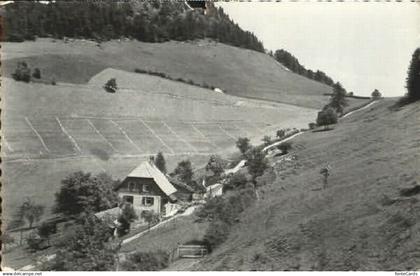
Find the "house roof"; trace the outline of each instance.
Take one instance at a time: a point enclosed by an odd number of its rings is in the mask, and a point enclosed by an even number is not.
[[[151,162],[149,161],[144,161],[137,167],[128,174],[127,178],[152,178],[162,191],[168,196],[176,192],[177,190],[169,181],[165,175]]]

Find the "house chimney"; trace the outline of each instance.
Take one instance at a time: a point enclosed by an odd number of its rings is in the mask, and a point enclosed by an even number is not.
[[[155,164],[154,160],[154,156],[150,156],[149,158],[149,162],[154,165]]]

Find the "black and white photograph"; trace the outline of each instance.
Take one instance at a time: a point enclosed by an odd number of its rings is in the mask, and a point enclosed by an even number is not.
[[[0,1],[1,195],[1,271],[6,275],[24,275],[30,272],[59,274],[63,271],[98,272],[157,271],[168,273],[179,271],[247,271],[306,272],[381,272],[397,275],[413,276],[420,273],[420,2],[407,0],[359,1],[274,0],[268,1],[100,0],[35,0],[30,1]]]

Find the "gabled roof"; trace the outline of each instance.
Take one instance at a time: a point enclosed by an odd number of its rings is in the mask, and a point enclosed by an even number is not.
[[[154,180],[155,182],[164,193],[169,196],[177,191],[175,187],[171,184],[167,178],[152,162],[148,161],[145,161],[141,163],[141,164],[128,174],[127,178],[150,178]]]

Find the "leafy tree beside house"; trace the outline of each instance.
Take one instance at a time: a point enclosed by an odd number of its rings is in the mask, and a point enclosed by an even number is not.
[[[55,201],[54,212],[70,216],[77,216],[83,212],[99,212],[116,206],[118,201],[117,195],[113,189],[117,183],[108,175],[103,173],[95,176],[93,176],[89,173],[85,173],[80,171],[71,174],[61,181],[61,190],[55,194]]]
[[[215,177],[220,177],[222,173],[223,173],[226,166],[226,162],[219,156],[217,155],[214,155],[210,156],[209,160],[206,166],[206,171],[211,171]]]
[[[183,161],[179,162],[173,173],[175,175],[182,181],[187,184],[191,184],[192,183],[193,173],[192,165],[190,160],[181,160]]]
[[[141,216],[148,225],[148,230],[154,224],[158,223],[159,221],[159,215],[152,211],[146,210],[142,212]]]
[[[251,149],[251,146],[249,138],[243,137],[239,137],[237,141],[236,140],[236,145],[239,150],[242,154],[243,155],[245,155],[248,150]]]
[[[121,207],[122,211],[117,220],[119,224],[119,226],[117,229],[117,233],[119,237],[129,233],[130,229],[131,223],[137,219],[138,219],[138,217],[131,203],[123,203]]]

